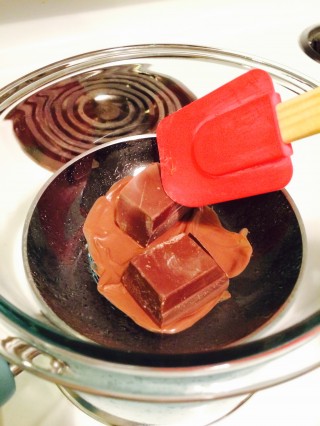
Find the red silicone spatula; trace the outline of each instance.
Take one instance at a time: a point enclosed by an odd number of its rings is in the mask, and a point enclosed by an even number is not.
[[[163,119],[157,128],[157,141],[159,150],[162,182],[166,192],[174,201],[187,206],[200,206],[254,195],[282,189],[287,185],[292,176],[292,165],[290,157],[292,153],[290,142],[320,132],[320,87],[281,104],[280,96],[276,93],[270,75],[264,71],[255,69],[248,72]]]

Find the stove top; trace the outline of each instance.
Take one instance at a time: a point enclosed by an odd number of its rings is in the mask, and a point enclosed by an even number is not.
[[[0,82],[1,87],[34,70],[67,57],[91,51],[124,45],[152,43],[181,43],[222,48],[267,59],[295,70],[299,73],[320,81],[320,65],[315,54],[307,54],[310,49],[301,43],[301,36],[310,33],[310,29],[320,26],[316,12],[319,8],[318,0],[292,1],[289,7],[287,0],[271,0],[264,2],[253,0],[236,0],[222,1],[199,0],[195,2],[183,0],[126,0],[118,1],[90,0],[66,0],[59,2],[52,0],[30,0],[25,4],[18,0],[0,2],[0,51],[1,55]],[[318,403],[320,373],[319,369],[294,380],[257,393],[239,409],[221,421],[221,426],[227,426],[243,424],[278,425],[286,424],[315,426],[320,424],[320,414]],[[0,426],[20,426],[22,414],[24,426],[51,426],[59,424],[95,426],[100,424],[76,408],[65,398],[56,386],[24,372],[17,379],[17,390],[14,396],[0,411]],[[312,48],[316,49],[320,44],[313,40]]]

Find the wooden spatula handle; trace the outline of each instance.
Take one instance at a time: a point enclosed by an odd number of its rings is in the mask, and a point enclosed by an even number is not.
[[[277,105],[276,110],[280,129],[282,138],[285,143],[289,143],[320,132],[320,87],[305,93],[287,101],[281,103]]]

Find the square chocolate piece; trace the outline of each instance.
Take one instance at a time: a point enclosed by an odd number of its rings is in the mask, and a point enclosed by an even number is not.
[[[176,203],[168,197],[163,188],[160,173],[160,168],[158,163],[153,163],[133,178],[122,190],[120,194],[116,209],[116,222],[119,227],[141,245],[145,247],[152,241],[158,237],[178,221],[190,209]]]
[[[122,277],[123,284],[135,300],[154,321],[158,326],[163,326],[173,321],[188,315],[221,295],[228,288],[229,282],[228,277],[211,256],[189,235],[182,233],[166,241],[153,246],[133,258]]]

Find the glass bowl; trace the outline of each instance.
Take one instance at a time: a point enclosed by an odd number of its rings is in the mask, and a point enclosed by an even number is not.
[[[93,305],[90,294],[79,300],[79,283],[88,288],[90,280],[83,246],[78,245],[77,255],[68,269],[50,269],[49,246],[55,243],[53,233],[46,239],[36,219],[40,200],[52,205],[42,213],[55,222],[61,236],[80,227],[79,202],[85,196],[86,208],[104,191],[116,176],[132,173],[135,167],[158,158],[154,135],[158,121],[164,116],[252,68],[260,68],[271,73],[276,89],[284,100],[316,87],[316,82],[281,66],[234,52],[198,46],[174,45],[142,45],[108,49],[67,59],[44,68],[15,81],[0,92],[1,172],[2,177],[0,223],[2,246],[0,316],[0,352],[9,362],[59,385],[66,396],[82,409],[101,421],[116,424],[208,424],[226,415],[247,400],[253,392],[286,381],[320,365],[320,293],[319,244],[320,200],[317,194],[317,153],[320,149],[319,135],[294,144],[294,176],[286,190],[216,206],[225,221],[233,228],[248,220],[251,224],[254,256],[246,273],[233,283],[235,294],[230,303],[189,330],[169,338],[145,333],[108,307],[104,334],[95,317],[101,317],[101,305]],[[61,182],[68,183],[69,199],[57,196]],[[60,282],[54,299],[45,299],[52,282]],[[99,185],[101,164],[109,170],[108,178]],[[84,165],[89,162],[100,165],[88,174]],[[227,333],[223,332],[226,319],[230,320]],[[118,153],[106,165],[110,152]],[[62,205],[68,208],[68,216],[63,215]]]

